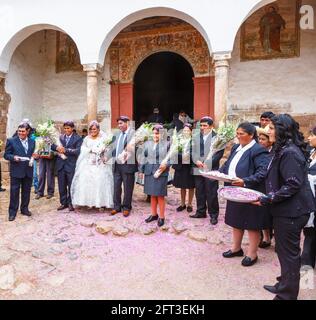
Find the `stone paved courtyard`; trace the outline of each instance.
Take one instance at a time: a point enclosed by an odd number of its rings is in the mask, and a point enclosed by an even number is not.
[[[59,198],[35,200],[32,193],[31,210],[34,215],[30,218],[19,215],[14,222],[7,222],[8,191],[0,194],[0,299],[162,299],[266,299],[274,298],[261,287],[265,284],[273,284],[279,271],[278,261],[273,246],[267,250],[259,249],[259,262],[251,268],[241,267],[241,258],[226,260],[221,257],[222,252],[230,248],[231,238],[231,231],[223,222],[223,204],[222,204],[219,224],[214,227],[210,225],[209,219],[195,220],[188,218],[188,212],[178,213],[174,210],[179,204],[179,195],[177,190],[170,188],[167,209],[167,222],[164,230],[156,230],[155,225],[149,226],[142,223],[151,211],[141,188],[137,185],[134,197],[134,208],[130,217],[126,218],[119,216],[111,217],[109,212],[98,212],[88,209],[73,213],[56,211]],[[301,290],[299,299],[316,299],[315,290]],[[243,247],[247,248],[247,238]]]

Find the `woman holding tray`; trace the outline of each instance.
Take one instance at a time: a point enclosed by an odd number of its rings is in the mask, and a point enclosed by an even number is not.
[[[268,206],[273,218],[273,224],[276,246],[276,250],[281,268],[281,276],[277,278],[278,283],[273,286],[264,286],[265,289],[275,294],[275,300],[296,300],[298,296],[299,290],[301,259],[300,254],[300,248],[301,232],[308,222],[311,213],[315,211],[315,201],[308,178],[308,162],[310,154],[307,150],[307,143],[305,143],[303,135],[299,130],[299,125],[290,115],[282,114],[272,118],[272,122],[269,126],[269,139],[274,143],[273,158],[269,166],[266,179],[266,188],[267,196],[261,196],[258,204]]]
[[[257,136],[256,127],[248,122],[244,122],[239,125],[237,129],[237,138],[240,143],[233,146],[229,158],[219,171],[237,179],[230,184],[234,186],[244,187],[265,193],[264,185],[264,181],[269,161],[269,154],[267,150],[257,143]],[[233,244],[231,249],[223,253],[223,258],[243,257],[244,253],[241,246],[245,230],[248,230],[249,240],[249,246],[247,254],[242,261],[242,266],[251,266],[256,263],[258,259],[257,252],[260,241],[260,230],[265,229],[269,229],[270,223],[266,208],[253,206],[252,204],[227,201],[225,217],[225,223],[233,228]]]

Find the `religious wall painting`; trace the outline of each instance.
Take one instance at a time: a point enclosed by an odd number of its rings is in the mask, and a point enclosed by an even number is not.
[[[82,71],[83,68],[80,62],[80,58],[78,50],[76,45],[74,41],[67,35],[61,32],[56,32],[56,73],[68,71]]]
[[[260,9],[246,20],[241,29],[241,60],[244,61],[265,59],[286,58],[292,58],[300,55],[300,42],[299,19],[300,18],[299,9],[301,4],[301,0],[281,0],[274,3],[270,4]]]

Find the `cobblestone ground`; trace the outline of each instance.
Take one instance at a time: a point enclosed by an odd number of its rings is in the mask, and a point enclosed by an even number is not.
[[[259,251],[259,262],[251,268],[241,267],[241,258],[223,259],[221,253],[231,247],[231,231],[223,222],[223,206],[222,204],[219,224],[214,227],[210,225],[209,219],[195,220],[189,218],[187,212],[177,213],[175,209],[179,204],[179,192],[170,187],[167,208],[167,222],[164,230],[156,230],[155,223],[150,227],[142,223],[151,211],[141,188],[137,186],[133,200],[134,206],[131,216],[127,218],[120,216],[111,217],[108,211],[100,212],[90,209],[82,209],[76,213],[57,212],[58,198],[35,200],[32,193],[31,209],[33,216],[29,218],[19,215],[14,222],[7,222],[8,192],[0,193],[0,299],[190,299],[270,299],[274,297],[261,287],[265,284],[273,284],[279,272],[279,264],[273,247]],[[305,290],[300,291],[300,299],[316,299],[315,290]],[[247,249],[247,238],[242,248]]]

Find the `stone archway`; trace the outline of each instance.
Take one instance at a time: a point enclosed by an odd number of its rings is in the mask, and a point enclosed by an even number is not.
[[[186,22],[176,18],[170,17],[152,17],[141,20],[122,30],[113,41],[108,51],[107,58],[110,65],[111,101],[111,106],[112,126],[114,126],[117,118],[121,113],[133,118],[133,81],[135,73],[138,67],[146,58],[155,53],[164,51],[173,52],[182,56],[187,60],[193,69],[194,93],[194,117],[197,118],[203,115],[213,115],[214,111],[214,83],[213,68],[208,46],[202,35],[193,26]]]

